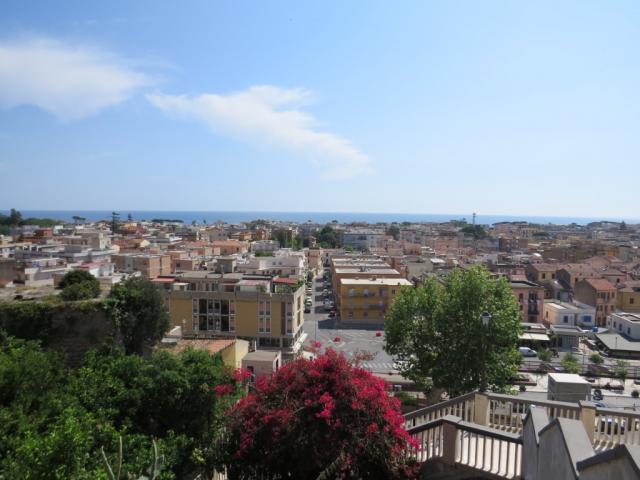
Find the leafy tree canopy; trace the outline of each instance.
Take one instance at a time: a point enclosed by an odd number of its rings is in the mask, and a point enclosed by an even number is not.
[[[494,389],[504,389],[515,372],[520,361],[516,343],[521,329],[519,307],[505,279],[494,280],[486,269],[477,265],[468,270],[456,269],[441,284],[433,277],[418,288],[402,289],[385,318],[385,350],[398,358],[403,374],[426,387],[430,385],[447,390],[450,395],[457,395],[487,385]],[[491,315],[488,327],[484,326],[481,317],[486,312]]]
[[[112,289],[106,301],[107,312],[114,321],[121,336],[126,352],[142,354],[148,348],[156,344],[168,330],[170,325],[169,315],[160,290],[148,280],[141,277],[131,277],[126,280],[115,285]]]
[[[88,299],[97,297],[100,293],[100,285],[97,279],[88,271],[80,269],[76,269],[68,272],[64,275],[60,283],[59,287],[63,289],[61,296],[65,300],[71,301]]]

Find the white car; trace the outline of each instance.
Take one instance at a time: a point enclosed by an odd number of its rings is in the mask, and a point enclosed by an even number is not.
[[[518,349],[520,354],[525,357],[535,357],[537,356],[537,352],[527,347],[519,347]]]

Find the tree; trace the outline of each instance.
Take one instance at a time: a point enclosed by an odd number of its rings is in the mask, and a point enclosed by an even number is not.
[[[618,378],[624,383],[625,382],[628,375],[628,368],[629,364],[627,361],[621,360],[617,360],[616,365],[616,367],[614,371],[614,375]]]
[[[521,329],[519,307],[505,279],[494,280],[485,268],[476,265],[468,270],[456,269],[440,284],[433,276],[420,287],[402,289],[392,305],[385,319],[385,351],[397,357],[403,374],[427,388],[431,385],[446,389],[450,395],[458,395],[479,387],[490,386],[494,389],[503,389],[516,372],[520,358],[517,349],[518,336]],[[482,313],[490,313],[489,325],[484,327]]]
[[[106,301],[107,312],[114,321],[121,336],[126,352],[142,354],[160,340],[169,328],[170,324],[169,315],[163,299],[160,290],[148,280],[141,277],[131,277],[124,281],[115,285],[112,289]]]
[[[387,230],[386,234],[392,236],[394,240],[398,240],[399,238],[400,230],[398,226],[396,225],[391,225]]]
[[[482,226],[483,225],[465,225],[460,231],[464,233],[472,236],[476,239],[482,239],[486,237],[486,232]]]
[[[275,478],[336,478],[358,478],[381,479],[411,477],[414,473],[414,465],[405,455],[411,441],[404,427],[398,400],[389,397],[384,382],[372,376],[369,372],[351,365],[343,355],[329,349],[314,360],[299,359],[286,365],[269,378],[259,378],[253,392],[230,411],[229,440],[226,446],[227,464],[231,478],[257,478],[262,474]]]
[[[320,230],[317,235],[316,240],[322,247],[327,248],[336,248],[338,245],[338,239],[336,231],[331,227],[327,225]]]
[[[543,361],[548,363],[551,359],[552,355],[550,350],[546,349],[542,349],[538,350],[538,358]]]
[[[570,352],[568,352],[561,361],[561,365],[564,367],[567,372],[572,373],[580,373],[580,366],[574,354]]]
[[[97,279],[88,271],[81,269],[76,269],[68,272],[64,275],[59,285],[62,290],[62,298],[66,300],[78,300],[94,298],[100,295],[100,285]]]
[[[596,365],[600,365],[604,363],[604,358],[598,353],[594,353],[590,355],[589,360],[592,364]]]

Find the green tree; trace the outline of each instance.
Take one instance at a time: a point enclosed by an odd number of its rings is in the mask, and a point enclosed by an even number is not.
[[[398,240],[399,238],[400,230],[398,226],[396,225],[391,225],[387,230],[386,234],[392,236],[394,240]]]
[[[550,350],[546,349],[542,349],[538,350],[538,358],[543,361],[548,363],[551,359],[552,355]]]
[[[561,365],[564,367],[567,372],[572,373],[580,373],[580,366],[574,354],[570,352],[568,352],[561,361]]]
[[[482,226],[483,225],[467,225],[463,227],[460,231],[466,234],[472,235],[475,239],[482,239],[486,237],[486,232]]]
[[[589,360],[592,364],[596,365],[600,365],[604,363],[604,358],[598,353],[594,353],[590,355]]]
[[[621,360],[617,360],[616,365],[616,367],[614,371],[614,375],[618,378],[624,383],[625,382],[627,377],[628,377],[628,368],[629,364],[627,361]]]
[[[169,315],[160,290],[148,280],[141,277],[131,277],[113,287],[106,301],[107,312],[113,320],[122,338],[125,350],[128,354],[133,353],[141,354],[158,342],[168,330],[170,325]]]
[[[97,279],[92,274],[85,270],[79,269],[68,271],[64,276],[58,286],[63,290],[61,294],[62,298],[67,301],[90,299],[99,296],[100,292],[100,285]]]
[[[338,245],[338,239],[336,231],[331,227],[327,225],[320,230],[317,235],[316,239],[319,244],[324,248],[336,248]]]
[[[505,279],[495,280],[485,268],[477,266],[468,270],[456,269],[448,276],[442,285],[432,277],[421,287],[403,289],[395,300],[385,319],[385,350],[400,361],[402,374],[426,387],[431,381],[435,387],[446,389],[450,395],[457,395],[487,385],[495,389],[505,388],[512,376],[516,373],[520,358],[517,349],[517,340],[521,329],[519,307]],[[488,326],[484,326],[482,318],[484,312],[491,314]]]

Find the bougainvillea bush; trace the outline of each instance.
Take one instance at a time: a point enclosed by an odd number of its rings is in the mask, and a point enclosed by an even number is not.
[[[415,462],[406,459],[411,440],[404,427],[398,401],[388,395],[385,383],[365,370],[352,365],[343,355],[329,349],[312,360],[300,359],[286,365],[270,378],[258,378],[253,392],[236,404],[229,413],[229,437],[226,449],[230,478],[245,478],[260,474],[300,479],[315,478],[324,473],[325,478],[366,478],[371,479],[412,478],[416,472]]]

